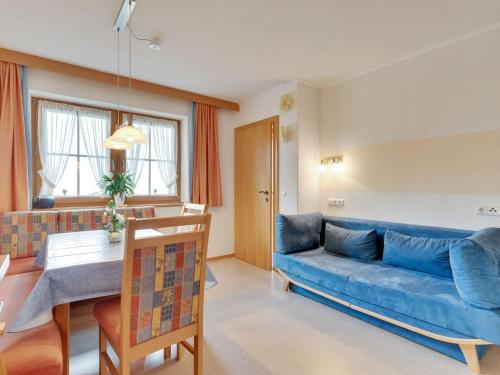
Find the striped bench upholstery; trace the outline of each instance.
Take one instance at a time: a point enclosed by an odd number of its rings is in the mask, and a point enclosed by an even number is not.
[[[93,230],[102,230],[106,222],[104,215],[104,208],[100,208],[98,209],[80,209],[59,211],[58,228],[59,232],[75,232]],[[126,217],[145,218],[155,217],[155,210],[153,206],[146,206],[144,207],[126,207],[117,209],[117,211]]]
[[[10,254],[11,260],[30,257],[35,257],[49,234],[57,232],[57,219],[58,215],[57,211],[24,211],[22,212],[8,212],[0,213],[1,232],[0,251],[1,254]]]

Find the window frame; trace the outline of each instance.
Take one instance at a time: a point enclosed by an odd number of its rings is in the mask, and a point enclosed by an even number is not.
[[[38,107],[40,101],[47,101],[86,108],[109,111],[111,112],[111,134],[117,129],[119,123],[123,123],[124,115],[128,115],[128,111],[121,111],[118,115],[118,110],[110,108],[96,106],[48,98],[33,96],[31,99],[31,133],[32,155],[32,170],[33,180],[32,184],[33,198],[40,191],[41,185],[41,178],[37,171],[41,169],[41,164],[38,146]],[[181,121],[177,119],[157,116],[139,112],[131,112],[132,116],[136,115],[146,117],[167,121],[174,121],[177,125],[177,168],[176,195],[136,195],[127,198],[126,204],[130,205],[150,205],[163,206],[176,205],[180,204],[181,184],[181,148],[182,144],[181,137]],[[55,196],[54,208],[85,207],[104,206],[106,202],[110,200],[110,197],[90,196],[71,196],[67,197]],[[126,150],[116,150],[110,149],[110,172],[116,171],[123,172],[126,167]]]

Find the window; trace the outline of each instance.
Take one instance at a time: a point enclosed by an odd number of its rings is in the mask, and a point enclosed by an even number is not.
[[[40,195],[67,196],[100,196],[101,192],[98,183],[102,176],[109,173],[110,151],[101,147],[102,140],[110,134],[111,126],[111,112],[101,110],[45,101],[40,101],[39,106],[38,140],[41,168],[38,172],[41,178]]]
[[[147,134],[149,142],[145,145],[136,145],[128,152],[102,148],[102,141],[116,129],[118,123],[126,121],[128,115],[112,110],[38,98],[32,98],[32,126],[34,191],[35,195],[54,195],[57,207],[102,205],[109,197],[103,197],[98,183],[103,175],[116,170],[121,172],[126,169],[132,173],[136,185],[134,195],[126,200],[131,204],[143,204],[179,202],[180,178],[180,121],[132,113],[132,123]]]
[[[144,145],[139,144],[135,145],[132,150],[126,150],[126,156],[127,168],[133,175],[135,185],[135,194],[140,195],[156,195],[177,196],[177,187],[178,177],[177,173],[178,167],[178,127],[176,121],[136,115],[132,115],[132,124],[143,131],[148,136],[148,143]],[[124,116],[125,121],[128,116]]]

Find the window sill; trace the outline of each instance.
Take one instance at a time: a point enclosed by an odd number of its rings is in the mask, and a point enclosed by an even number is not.
[[[45,209],[39,209],[33,208],[33,211],[41,211],[78,209],[103,208],[110,199],[106,197],[85,197],[75,198],[69,197],[67,198],[56,198],[54,205],[54,207]],[[125,203],[125,207],[132,207],[153,206],[158,208],[163,207],[181,207],[184,203],[175,198],[167,197],[160,197],[160,199],[153,197],[131,197]]]

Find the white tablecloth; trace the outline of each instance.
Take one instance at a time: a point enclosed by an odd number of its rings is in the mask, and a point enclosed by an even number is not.
[[[52,308],[57,305],[99,297],[120,294],[121,286],[122,263],[124,248],[124,241],[113,243],[109,242],[105,231],[89,231],[53,234],[48,236],[45,246],[40,250],[36,260],[37,265],[44,268],[39,280],[18,313],[16,319],[8,329],[11,332],[25,330],[45,323],[52,319]],[[207,265],[206,272],[205,290],[218,283]],[[149,230],[136,232],[136,237],[149,237],[159,232]]]

